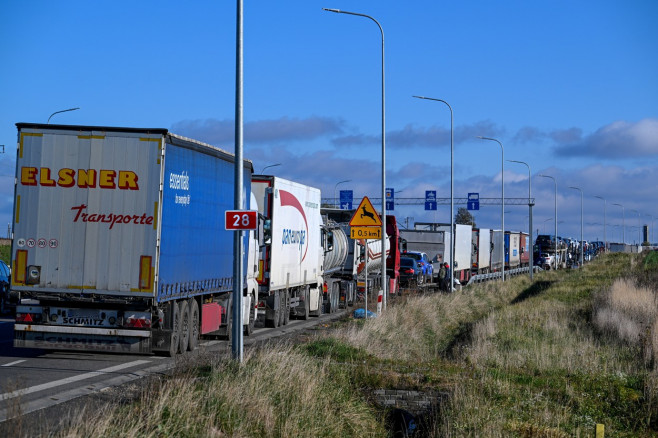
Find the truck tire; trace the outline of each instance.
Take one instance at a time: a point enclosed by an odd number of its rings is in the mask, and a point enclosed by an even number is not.
[[[180,342],[180,311],[179,307],[177,303],[172,301],[170,304],[171,308],[170,315],[171,321],[170,330],[171,328],[170,337],[170,342],[169,349],[167,352],[167,356],[172,357],[176,355],[178,351]]]
[[[290,293],[287,289],[284,293],[284,306],[283,304],[284,312],[284,316],[283,325],[287,325],[289,323],[290,317]]]
[[[187,301],[181,301],[177,303],[180,310],[180,333],[179,338],[180,338],[178,351],[182,354],[186,352],[188,348],[189,343],[190,331],[190,317],[189,306]]]
[[[245,326],[244,331],[245,336],[251,336],[253,333],[257,316],[256,315],[256,311],[257,311],[256,307],[255,294],[251,294],[251,303],[249,311],[249,323]]]
[[[190,351],[194,351],[198,347],[200,332],[200,319],[198,303],[195,299],[191,298],[188,303],[189,313],[190,317],[189,318],[190,323],[189,326],[189,340],[187,350]]]

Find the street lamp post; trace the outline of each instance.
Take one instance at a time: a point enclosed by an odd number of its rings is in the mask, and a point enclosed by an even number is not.
[[[581,231],[580,252],[580,266],[583,267],[584,265],[584,246],[583,225],[583,190],[577,187],[571,186],[568,188],[580,191],[581,197]]]
[[[75,107],[77,108],[73,108],[57,111],[51,114],[48,119],[47,124],[49,124],[51,118],[56,114],[65,112],[74,111],[80,109],[79,107]]]
[[[511,160],[507,161],[516,163],[523,164],[528,168],[529,182],[528,202],[529,210],[529,228],[530,250],[529,264],[530,268],[530,280],[533,281],[534,261],[534,245],[532,226],[533,228],[533,221],[532,208],[534,204],[532,201],[531,186],[531,170],[529,164],[523,161]]]
[[[607,202],[606,199],[600,196],[596,195],[593,196],[604,201],[604,220],[603,224],[604,230],[604,249],[607,253],[608,247],[607,243],[606,224],[606,206]]]
[[[638,243],[641,247],[641,222],[640,215],[639,211],[632,209],[631,212],[633,212],[637,213],[638,217]]]
[[[281,163],[275,163],[277,164],[268,165],[263,168],[261,172],[261,174],[264,174],[265,169],[278,166],[281,166]]]
[[[350,182],[353,180],[349,179],[348,180],[338,181],[340,182],[336,183],[334,191],[334,204],[335,206],[338,205],[336,201],[337,200],[336,195],[336,190],[338,185],[344,183]]]
[[[386,201],[386,184],[385,171],[386,167],[385,162],[385,55],[384,32],[382,27],[378,21],[369,15],[341,10],[337,9],[323,8],[323,10],[336,13],[358,16],[370,19],[378,26],[381,34],[381,91],[382,111],[381,121],[382,165],[381,169],[382,177],[381,190],[382,198],[381,237],[383,272],[384,281],[382,281],[383,305],[384,311],[387,306],[387,295],[386,258]]]
[[[483,140],[495,141],[500,145],[501,149],[501,224],[503,236],[503,251],[502,278],[503,283],[505,280],[504,245],[504,237],[505,233],[504,222],[504,203],[505,205],[504,196],[504,148],[502,143],[496,139],[487,137],[479,136],[477,137]]]
[[[618,203],[614,203],[611,205],[620,206],[622,209],[622,244],[626,245],[625,244],[625,215],[624,206]]]
[[[542,177],[549,178],[553,180],[555,187],[555,211],[554,215],[555,227],[555,236],[554,234],[555,242],[555,268],[556,270],[558,266],[557,262],[558,252],[557,247],[558,249],[558,240],[557,242],[558,236],[558,232],[557,209],[557,183],[555,178],[551,176],[547,175],[540,174],[539,176]]]
[[[454,238],[455,234],[454,213],[454,119],[452,107],[445,100],[420,96],[412,96],[416,98],[430,100],[444,103],[450,109],[451,123],[451,141],[450,145],[451,149],[451,173],[450,196],[450,213],[451,235],[450,268],[450,283],[448,291],[452,291],[454,284],[454,255],[455,245]],[[504,262],[503,267],[504,269]]]

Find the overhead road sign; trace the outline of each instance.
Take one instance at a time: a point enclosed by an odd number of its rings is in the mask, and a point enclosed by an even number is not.
[[[467,209],[470,210],[479,210],[479,193],[468,193]]]
[[[436,191],[426,191],[425,200],[425,210],[434,211],[432,210],[437,210],[437,206]]]
[[[423,206],[426,200],[424,197],[411,197],[407,198],[399,198],[396,203],[399,206],[418,205]],[[528,197],[514,198],[505,196],[505,207],[516,205],[527,207],[529,202]],[[500,197],[492,198],[487,198],[479,197],[479,206],[500,206],[502,202]],[[437,197],[436,199],[437,205],[451,205],[451,197],[445,198]],[[467,197],[453,198],[454,205],[467,205],[468,201]],[[322,203],[325,204],[334,205],[335,201],[334,197],[326,197],[322,199]],[[381,198],[376,198],[370,198],[373,205],[381,206]],[[535,198],[530,198],[530,201],[534,206],[535,202]]]
[[[386,188],[386,210],[388,210],[393,211],[395,202],[394,201],[394,189],[392,188]]]
[[[380,218],[373,206],[368,197],[364,197],[356,210],[349,223],[349,227],[381,227],[382,223]]]
[[[353,191],[351,190],[341,190],[340,193],[340,209],[349,210],[353,209]]]
[[[350,237],[353,239],[372,239],[376,240],[381,239],[381,227],[372,227],[368,226],[366,227],[359,226],[355,227],[350,227]]]

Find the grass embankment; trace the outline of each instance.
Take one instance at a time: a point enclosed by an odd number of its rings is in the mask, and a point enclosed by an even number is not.
[[[556,437],[593,436],[597,422],[606,426],[606,436],[658,436],[658,318],[656,290],[658,283],[658,252],[646,257],[624,254],[606,255],[578,270],[542,272],[532,284],[526,276],[469,288],[454,294],[411,297],[390,307],[382,317],[367,321],[351,321],[335,329],[320,332],[316,340],[294,347],[271,347],[249,354],[243,365],[211,361],[149,389],[138,403],[112,409],[93,423],[82,421],[61,433],[66,436],[253,436],[276,437],[299,436],[385,436],[384,411],[367,402],[372,389],[387,388],[444,391],[450,395],[425,431],[428,436],[489,436]]]

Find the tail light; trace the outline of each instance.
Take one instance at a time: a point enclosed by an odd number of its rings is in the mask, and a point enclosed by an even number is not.
[[[123,328],[151,328],[152,324],[152,317],[150,313],[144,312],[132,312],[124,316],[123,323]]]
[[[16,313],[16,317],[15,321],[18,323],[34,323],[41,322],[42,318],[42,314],[40,313]]]

